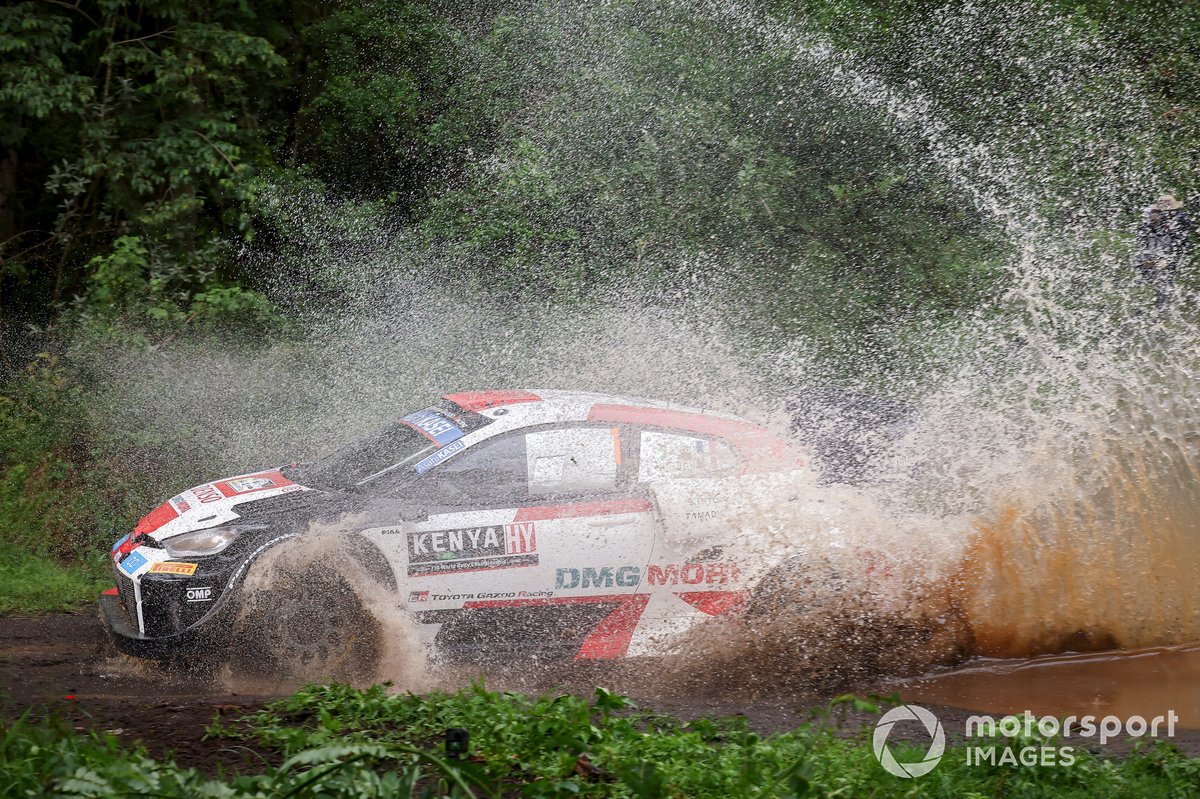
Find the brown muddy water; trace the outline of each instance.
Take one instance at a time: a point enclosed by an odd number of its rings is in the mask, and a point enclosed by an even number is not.
[[[1027,710],[1038,716],[1115,716],[1124,719],[1137,715],[1147,719],[1174,711],[1182,728],[1200,729],[1200,642],[1184,645],[1082,654],[1053,655],[1029,659],[978,659],[959,669],[885,685],[881,690],[898,692],[908,702],[953,706],[990,714],[1020,714]]]

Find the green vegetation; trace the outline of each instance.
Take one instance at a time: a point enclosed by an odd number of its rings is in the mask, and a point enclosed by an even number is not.
[[[170,492],[209,476],[215,452],[187,444],[201,414],[170,430],[142,421],[105,382],[133,357],[183,370],[203,347],[238,354],[277,347],[311,378],[303,349],[405,276],[508,315],[523,302],[573,308],[605,296],[668,305],[702,296],[702,309],[752,342],[784,342],[812,352],[829,374],[860,374],[864,353],[917,352],[954,320],[999,314],[1016,249],[1008,227],[1024,215],[1117,259],[1146,196],[1171,188],[1195,206],[1200,123],[1200,4],[1151,0],[993,4],[904,0],[767,0],[727,3],[344,0],[318,3],[281,0],[28,0],[0,6],[0,613],[66,609],[90,600],[106,582],[106,548]],[[1084,755],[1072,768],[966,767],[959,749],[916,784],[885,775],[862,742],[835,736],[822,720],[791,733],[758,737],[739,720],[675,723],[610,694],[534,699],[476,689],[421,698],[336,687],[311,688],[218,732],[281,753],[283,766],[225,780],[154,760],[109,738],[21,722],[0,733],[0,785],[6,795],[303,796],[507,795],[538,796],[1196,796],[1200,765],[1163,745],[1114,762]],[[441,732],[457,725],[472,731],[474,756],[451,763],[437,753]],[[258,400],[266,412],[289,401],[287,385]],[[884,354],[878,369],[906,368]],[[1104,282],[1085,269],[1070,280]]]
[[[0,559],[0,614],[17,613],[27,614],[40,612],[73,610],[96,601],[97,594],[113,585],[105,557],[95,555],[78,563],[62,564],[38,554],[11,553]]]
[[[765,736],[750,732],[743,718],[681,722],[640,711],[627,699],[599,688],[591,701],[571,696],[532,698],[475,687],[451,694],[389,696],[381,686],[363,692],[343,686],[309,687],[259,713],[215,726],[212,734],[281,755],[282,765],[230,778],[214,777],[156,760],[103,734],[81,736],[59,725],[19,722],[0,734],[0,781],[9,795],[211,797],[527,797],[770,797],[936,796],[941,797],[1191,797],[1200,795],[1200,763],[1161,743],[1116,761],[1081,753],[1076,764],[1060,768],[967,766],[963,748],[951,746],[932,774],[906,781],[886,773],[874,759],[869,742],[837,735],[834,718],[843,704],[876,711],[872,704],[846,696],[794,731]],[[456,727],[468,729],[472,740],[466,759],[450,759],[441,748],[445,730]],[[920,759],[925,748],[901,745],[893,749],[899,758]],[[1015,746],[1043,745],[1040,739],[1020,739]]]
[[[0,550],[0,612],[64,610],[95,601],[97,593],[112,584],[105,555],[113,541],[125,534],[142,509],[161,496],[162,486],[180,478],[169,471],[148,478],[133,465],[144,461],[139,451],[149,446],[122,432],[93,423],[86,404],[96,398],[85,394],[78,375],[65,370],[57,357],[43,352],[29,363],[0,398]]]
[[[977,305],[992,293],[1005,252],[971,198],[937,163],[950,157],[872,106],[883,100],[846,90],[858,70],[898,87],[896,98],[924,96],[959,143],[983,142],[1009,176],[1008,189],[1037,188],[1041,202],[1098,224],[1127,221],[1143,198],[1127,195],[1149,171],[1181,190],[1195,182],[1196,40],[1200,19],[1190,4],[1053,2],[981,12],[893,0],[779,0],[746,7],[761,25],[655,3],[579,4],[401,2],[307,3],[157,0],[150,2],[14,3],[0,13],[0,321],[96,323],[131,330],[277,325],[279,309],[261,295],[277,280],[319,281],[303,263],[312,234],[295,220],[318,205],[392,229],[410,225],[457,260],[455,277],[494,288],[569,298],[632,280],[658,290],[701,263],[745,282],[749,304],[784,293],[764,316],[813,334],[832,322],[820,317],[831,296],[846,301],[838,326],[874,326],[919,309],[947,312]],[[317,235],[325,252],[344,253],[357,236],[336,224]],[[264,275],[254,253],[287,254],[293,262]],[[841,49],[835,56],[799,57],[826,41]]]

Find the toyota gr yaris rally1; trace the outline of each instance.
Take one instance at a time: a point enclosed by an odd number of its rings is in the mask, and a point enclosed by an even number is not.
[[[604,659],[649,652],[703,619],[737,615],[765,564],[751,562],[733,533],[734,504],[762,486],[813,481],[801,457],[788,443],[753,423],[735,417],[651,401],[573,392],[504,390],[454,393],[313,464],[289,466],[213,481],[182,492],[146,515],[110,552],[117,586],[101,597],[102,617],[121,651],[160,659],[203,658],[227,650],[249,651],[260,665],[288,658],[368,669],[379,653],[379,628],[362,604],[363,577],[417,628],[437,657],[478,661],[557,657]],[[335,559],[320,553],[263,589],[246,580],[270,553],[332,528]],[[353,563],[358,576],[343,575],[338,563]]]

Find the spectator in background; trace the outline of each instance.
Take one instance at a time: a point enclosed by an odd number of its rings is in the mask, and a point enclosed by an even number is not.
[[[1163,194],[1146,209],[1136,237],[1138,248],[1135,264],[1140,279],[1154,288],[1156,295],[1155,308],[1164,308],[1174,296],[1176,274],[1183,262],[1186,252],[1188,235],[1191,225],[1189,217],[1183,209],[1183,204],[1171,194]]]

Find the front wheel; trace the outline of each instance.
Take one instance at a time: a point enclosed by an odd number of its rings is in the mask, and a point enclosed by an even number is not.
[[[230,663],[241,671],[255,676],[320,680],[371,681],[375,676],[381,657],[381,624],[366,608],[360,596],[346,577],[313,565],[294,574],[281,575],[273,584],[244,597],[232,643]]]

